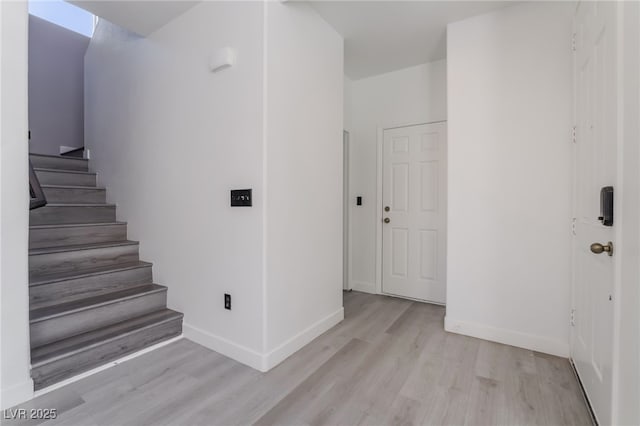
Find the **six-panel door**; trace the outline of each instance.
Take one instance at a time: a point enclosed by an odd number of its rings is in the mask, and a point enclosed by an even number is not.
[[[383,151],[383,239],[382,291],[388,294],[445,304],[446,287],[446,123],[435,123],[384,130]]]

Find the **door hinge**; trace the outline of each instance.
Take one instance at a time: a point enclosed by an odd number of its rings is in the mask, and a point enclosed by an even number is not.
[[[573,217],[571,223],[571,231],[573,236],[577,236],[576,229],[577,218]]]
[[[570,314],[570,324],[571,326],[575,326],[575,309],[571,309]]]
[[[577,126],[572,126],[572,141],[573,143],[577,143]]]
[[[574,53],[576,50],[576,33],[573,33],[572,36],[572,44],[571,48]]]

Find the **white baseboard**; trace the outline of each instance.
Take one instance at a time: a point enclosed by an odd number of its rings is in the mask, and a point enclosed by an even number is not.
[[[497,328],[481,324],[456,320],[445,316],[445,330],[449,332],[465,335],[495,342],[522,348],[553,355],[568,358],[570,354],[569,343],[556,340],[541,336],[524,333],[512,330]]]
[[[341,307],[340,309],[323,318],[305,329],[296,335],[286,341],[273,350],[264,355],[264,363],[265,371],[269,370],[277,365],[296,352],[321,334],[338,324],[344,319],[344,308]]]
[[[29,379],[21,383],[5,388],[0,388],[0,409],[4,410],[32,399],[34,395],[34,388],[32,379]]]
[[[377,294],[376,287],[375,283],[362,282],[356,281],[351,281],[350,286],[351,284],[351,289],[356,291],[374,294]]]
[[[268,353],[261,353],[188,324],[183,324],[183,331],[185,338],[246,365],[262,372],[267,372],[317,337],[344,319],[344,310],[341,306],[339,310],[323,318],[289,339]]]
[[[235,360],[259,371],[266,371],[264,365],[263,358],[263,354],[219,336],[213,334],[186,323],[183,323],[183,331],[185,338],[193,341],[205,347]]]

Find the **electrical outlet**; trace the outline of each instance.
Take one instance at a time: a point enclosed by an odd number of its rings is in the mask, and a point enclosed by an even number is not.
[[[231,310],[231,298],[230,294],[224,294],[224,308],[228,310]]]

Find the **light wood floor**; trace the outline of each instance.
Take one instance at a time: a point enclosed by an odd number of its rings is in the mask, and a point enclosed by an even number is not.
[[[42,396],[26,404],[21,408],[57,408],[60,416],[45,425],[224,425],[247,424],[272,425],[402,425],[417,424],[450,425],[591,425],[590,418],[568,360],[454,334],[443,331],[444,307],[354,292],[345,294],[345,320],[265,375],[187,340],[182,340]],[[4,420],[3,424],[13,425],[21,422]]]

